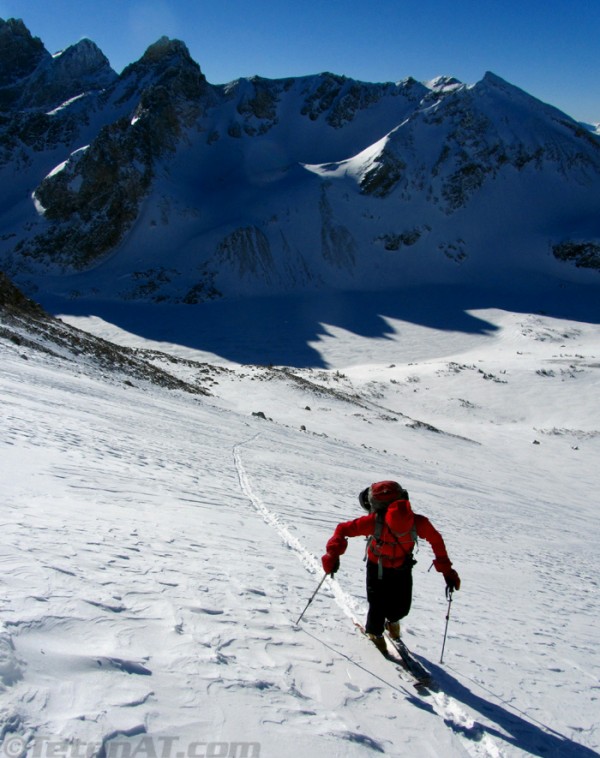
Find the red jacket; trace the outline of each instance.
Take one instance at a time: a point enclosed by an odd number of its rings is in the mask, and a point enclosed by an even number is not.
[[[399,568],[412,552],[415,546],[414,536],[428,540],[435,555],[434,566],[441,573],[447,572],[452,564],[448,557],[442,536],[425,516],[413,514],[409,500],[399,500],[388,506],[379,541],[374,539],[369,542],[367,554],[370,561],[378,564],[379,560],[384,568]],[[338,558],[347,550],[347,538],[359,536],[372,536],[375,532],[377,517],[375,512],[353,520],[338,524],[333,535],[327,544],[327,552]]]

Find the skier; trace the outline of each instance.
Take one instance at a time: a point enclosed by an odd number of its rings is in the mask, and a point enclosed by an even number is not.
[[[370,514],[338,525],[326,546],[327,553],[321,557],[324,573],[332,575],[339,569],[341,555],[347,550],[347,537],[369,536],[366,552],[367,567],[366,574],[367,597],[369,606],[365,631],[381,652],[387,651],[383,634],[385,628],[392,639],[400,639],[400,620],[409,613],[412,599],[412,567],[416,562],[413,557],[413,551],[418,537],[426,539],[430,544],[435,555],[434,566],[444,576],[448,591],[460,590],[460,579],[448,557],[443,538],[426,517],[413,513],[407,492],[396,481],[381,481],[373,484],[359,495],[359,502]]]

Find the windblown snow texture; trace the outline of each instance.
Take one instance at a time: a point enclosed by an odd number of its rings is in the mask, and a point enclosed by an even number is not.
[[[282,755],[293,743],[295,754],[512,757],[553,755],[592,758],[600,747],[595,691],[599,672],[594,556],[599,535],[595,501],[600,432],[598,322],[491,308],[471,311],[487,330],[450,332],[396,319],[385,340],[331,328],[315,346],[330,369],[242,365],[177,345],[147,343],[96,319],[72,319],[130,346],[112,344],[49,317],[2,280],[0,335],[2,572],[0,576],[0,740],[5,755],[186,755],[209,754]],[[402,629],[409,646],[440,684],[440,691],[422,695],[355,630],[354,621],[365,619],[363,541],[352,540],[334,581],[327,580],[298,628],[294,623],[321,578],[320,555],[337,522],[362,514],[356,494],[373,480],[397,477],[409,491],[414,509],[427,515],[443,534],[463,586],[455,596],[443,668],[438,664],[446,609],[443,578],[427,570],[432,556],[424,544],[417,555],[414,606]]]

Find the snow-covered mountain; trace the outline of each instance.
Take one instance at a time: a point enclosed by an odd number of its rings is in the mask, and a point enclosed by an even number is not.
[[[92,41],[85,39],[63,51],[50,55],[38,38],[33,38],[20,20],[10,20],[6,22],[0,19],[0,100],[3,112],[48,110],[82,94],[91,88],[99,89],[109,86],[117,77],[106,58]]]
[[[473,86],[445,76],[424,84],[410,78],[398,83],[370,84],[327,73],[283,80],[241,79],[226,85],[210,85],[182,42],[162,38],[117,77],[96,45],[86,40],[52,57],[19,21],[0,22],[0,227],[0,265],[26,287],[76,297],[103,297],[193,303],[222,296],[327,289],[374,289],[411,285],[547,279],[597,283],[600,264],[600,138],[590,129],[490,73]]]

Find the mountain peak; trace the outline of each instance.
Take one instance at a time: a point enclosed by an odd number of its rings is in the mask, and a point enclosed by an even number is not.
[[[6,21],[0,18],[0,87],[9,86],[24,77],[30,75],[43,60],[51,57],[38,37],[33,37],[21,19],[10,18]]]
[[[131,76],[145,78],[150,72],[160,77],[167,72],[170,78],[173,74],[174,70],[185,71],[197,78],[198,76],[205,81],[199,65],[193,60],[185,43],[179,40],[163,36],[154,43],[148,47],[140,59],[126,67],[121,74],[121,78],[125,79]]]
[[[108,60],[94,42],[86,38],[52,56],[45,48],[40,39],[32,36],[21,19],[11,19],[4,21],[0,18],[0,108],[5,110],[25,105],[29,108],[42,108],[53,107],[85,91],[102,89],[111,84],[117,77]]]
[[[495,85],[504,86],[508,84],[506,80],[494,73],[490,71],[486,71],[482,81],[486,82],[486,83]]]
[[[23,21],[20,19],[10,18],[6,20],[0,18],[0,35],[9,35],[18,36],[26,38],[32,38],[30,33]]]
[[[481,80],[472,87],[482,90],[485,89],[493,89],[500,92],[525,95],[529,101],[533,101],[535,99],[523,90],[504,79],[491,71],[487,71]]]
[[[185,43],[180,40],[170,38],[166,36],[163,36],[154,43],[148,47],[141,59],[140,62],[145,63],[152,63],[166,59],[177,58],[182,58],[190,61],[192,60],[188,49]]]
[[[54,55],[52,59],[52,66],[55,78],[67,78],[75,80],[95,79],[96,88],[100,86],[105,86],[118,77],[110,66],[108,59],[96,44],[91,39],[83,38],[77,43]]]
[[[43,60],[23,83],[19,93],[19,102],[27,103],[27,107],[54,107],[82,93],[106,88],[117,79],[117,74],[111,68],[108,60],[92,40],[83,39],[77,43]]]
[[[53,56],[55,60],[65,57],[77,58],[91,62],[98,62],[104,64],[108,63],[108,60],[99,47],[90,38],[82,38],[76,43],[57,53]]]
[[[459,87],[464,86],[462,82],[454,77],[450,76],[438,76],[426,83],[427,87],[437,92],[448,92]]]

